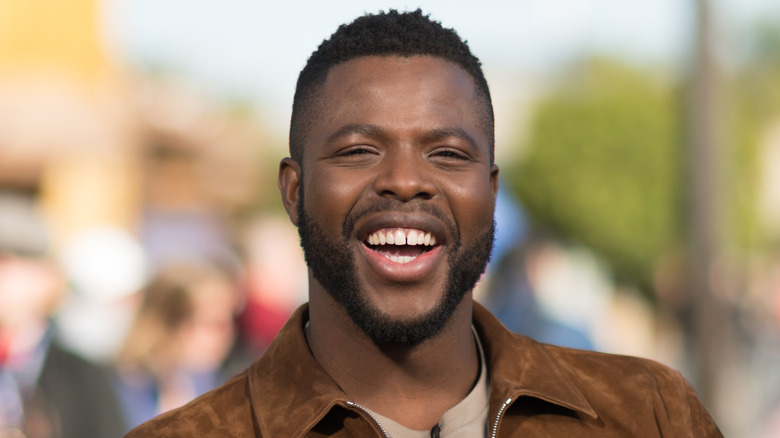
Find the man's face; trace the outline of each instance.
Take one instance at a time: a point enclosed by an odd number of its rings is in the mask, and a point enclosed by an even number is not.
[[[486,266],[493,240],[493,218],[498,168],[490,163],[490,145],[477,109],[480,103],[470,76],[464,70],[440,58],[426,57],[362,57],[338,65],[330,71],[319,99],[321,108],[308,133],[300,170],[283,164],[280,186],[300,185],[301,191],[282,189],[285,205],[298,228],[307,261],[315,280],[309,293],[327,292],[343,305],[354,321],[377,342],[414,345],[439,333],[466,293],[471,290]]]

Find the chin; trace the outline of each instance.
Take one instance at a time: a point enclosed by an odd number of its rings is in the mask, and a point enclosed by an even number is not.
[[[444,293],[438,303],[419,310],[413,314],[407,311],[395,312],[386,312],[367,302],[364,297],[354,298],[350,300],[340,301],[351,318],[360,329],[377,344],[400,345],[410,347],[418,345],[440,334],[465,296],[465,291],[456,293],[450,291]]]

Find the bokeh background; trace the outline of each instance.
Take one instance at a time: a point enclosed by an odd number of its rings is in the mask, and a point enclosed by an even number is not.
[[[306,271],[295,234],[278,201],[275,170],[286,153],[290,110],[296,77],[311,52],[341,24],[369,11],[421,8],[465,38],[482,62],[494,98],[501,191],[497,216],[499,231],[493,262],[475,294],[512,329],[547,342],[652,358],[678,369],[692,382],[727,437],[780,437],[780,3],[773,0],[535,0],[467,2],[436,0],[415,3],[364,1],[301,2],[172,0],[0,0],[0,257],[45,260],[62,278],[54,303],[41,312],[54,323],[51,337],[77,355],[133,380],[139,369],[163,369],[150,341],[128,348],[128,339],[157,339],[184,320],[197,325],[199,338],[164,340],[159,345],[214,345],[212,356],[204,359],[184,350],[186,361],[232,373],[264,349],[291,311],[306,299]],[[201,272],[216,271],[239,296],[226,305],[236,324],[231,330],[193,309],[183,317],[162,304],[160,327],[133,336],[157,280],[183,265]],[[211,379],[156,398],[158,412],[176,404],[218,380]],[[10,339],[10,316],[28,294],[16,287],[16,300],[0,301],[0,336]],[[160,388],[168,373],[153,377]]]

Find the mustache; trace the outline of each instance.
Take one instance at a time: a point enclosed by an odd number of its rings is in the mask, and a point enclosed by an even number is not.
[[[346,240],[351,235],[358,221],[362,218],[368,215],[387,212],[388,213],[425,213],[437,218],[444,224],[448,231],[453,237],[457,248],[460,243],[460,236],[456,225],[438,206],[424,201],[416,202],[402,202],[397,200],[386,198],[381,198],[359,207],[351,211],[345,219],[342,228],[342,235]]]

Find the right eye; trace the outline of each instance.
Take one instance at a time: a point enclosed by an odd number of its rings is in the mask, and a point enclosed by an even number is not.
[[[361,145],[362,146],[354,146],[346,148],[338,152],[335,156],[342,157],[357,156],[371,154],[376,154],[377,150],[369,146],[365,146]]]
[[[367,145],[356,145],[345,147],[335,152],[330,158],[338,165],[349,167],[357,167],[362,168],[366,166],[369,166],[376,161],[376,159],[379,155],[379,150],[374,147]]]

